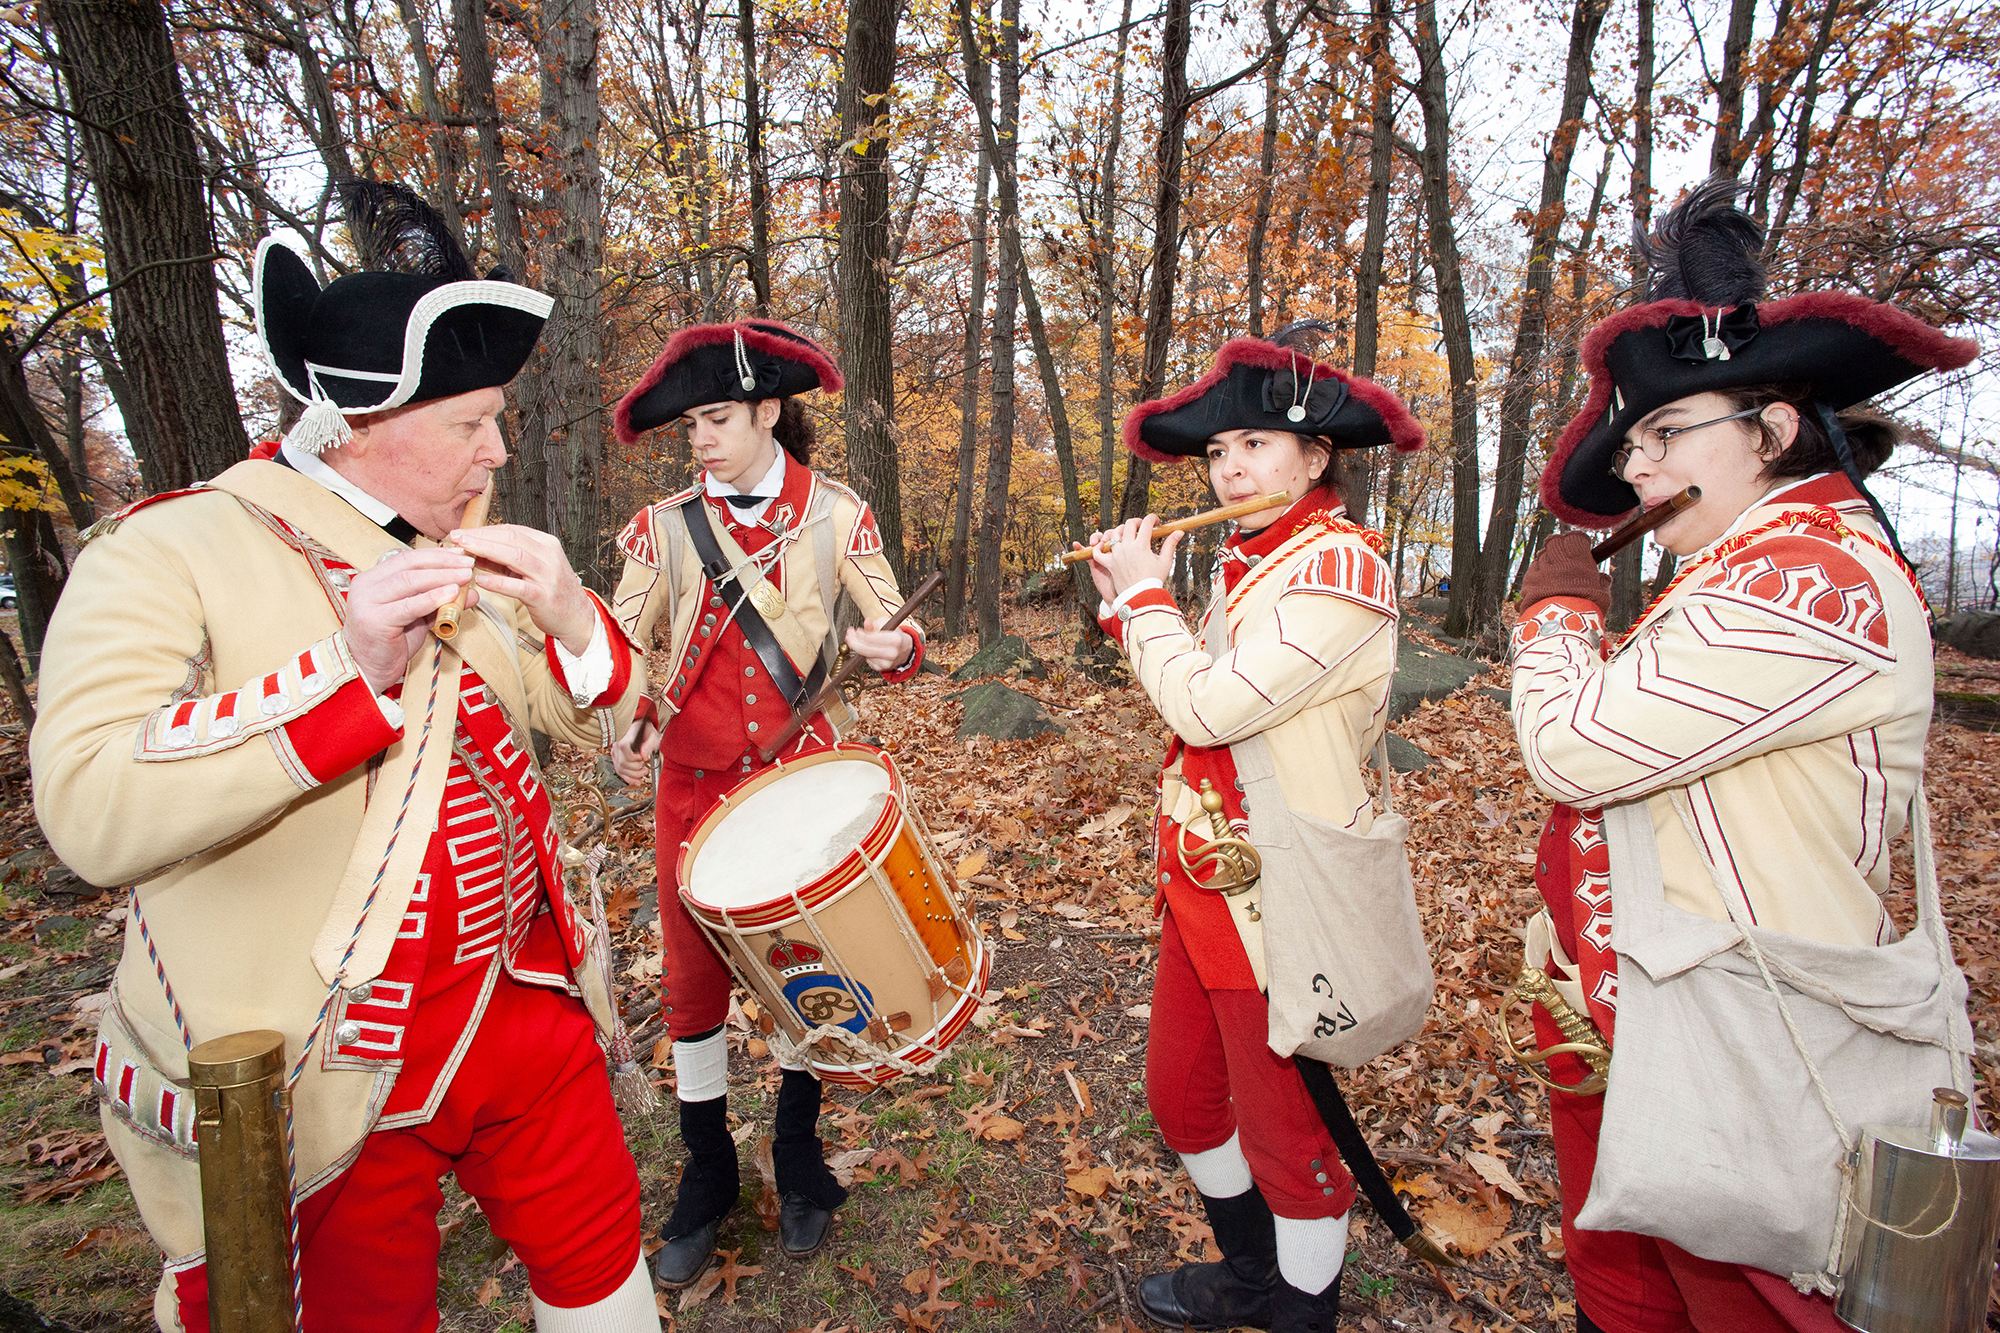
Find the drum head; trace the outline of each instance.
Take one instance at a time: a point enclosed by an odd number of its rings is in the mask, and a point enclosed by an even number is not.
[[[823,877],[854,851],[879,819],[890,796],[891,775],[883,765],[862,758],[820,763],[794,770],[742,798],[709,832],[694,859],[686,888],[690,899],[714,911],[738,910],[783,898]]]

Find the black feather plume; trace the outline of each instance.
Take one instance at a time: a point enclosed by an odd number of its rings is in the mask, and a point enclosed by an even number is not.
[[[392,182],[357,179],[341,182],[338,188],[347,214],[349,232],[365,270],[397,272],[456,281],[473,280],[477,275],[462,245],[453,237],[440,214],[408,187]]]
[[[1767,281],[1761,258],[1765,237],[1763,226],[1736,207],[1736,200],[1748,188],[1730,178],[1715,178],[1695,188],[1660,219],[1651,236],[1637,235],[1636,243],[1652,274],[1649,300],[1690,299],[1707,306],[1730,306],[1763,299]]]
[[[1269,341],[1289,349],[1300,348],[1309,336],[1325,336],[1335,332],[1333,325],[1324,320],[1313,318],[1305,318],[1291,322],[1269,337]]]

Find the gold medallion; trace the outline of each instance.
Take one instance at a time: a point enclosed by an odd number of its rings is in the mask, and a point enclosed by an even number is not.
[[[773,620],[783,615],[786,609],[786,601],[781,592],[767,580],[758,583],[751,592],[750,598],[757,611],[767,620]]]

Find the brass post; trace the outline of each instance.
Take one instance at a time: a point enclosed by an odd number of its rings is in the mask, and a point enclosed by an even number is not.
[[[188,1055],[196,1107],[210,1323],[214,1333],[294,1333],[289,1227],[290,1205],[284,1129],[284,1037],[279,1031],[259,1030],[232,1034],[202,1043]]]

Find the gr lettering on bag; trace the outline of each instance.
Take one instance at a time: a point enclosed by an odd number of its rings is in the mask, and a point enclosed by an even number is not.
[[[1347,1003],[1342,1001],[1335,1015],[1329,1015],[1322,1011],[1318,1014],[1313,1033],[1314,1037],[1324,1037],[1347,1031],[1356,1026],[1357,1021]],[[1313,992],[1333,998],[1333,990],[1330,980],[1324,973],[1314,974],[1311,985]]]

